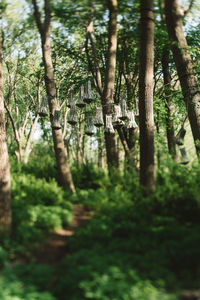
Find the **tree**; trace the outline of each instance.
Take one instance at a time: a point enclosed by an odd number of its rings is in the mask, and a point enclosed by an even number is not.
[[[179,78],[181,86],[182,92],[188,115],[196,148],[197,155],[200,156],[200,92],[195,74],[194,73],[193,65],[190,54],[186,38],[183,29],[182,12],[178,3],[178,0],[165,0],[165,9],[166,21],[169,38],[171,43],[171,47]]]
[[[104,89],[102,97],[102,101],[104,114],[104,119],[106,115],[112,115],[112,108],[114,91],[115,77],[116,62],[117,42],[117,7],[118,3],[117,0],[108,0],[109,15],[108,40],[108,48],[106,60],[106,65],[105,82]],[[105,136],[107,153],[107,159],[108,165],[116,167],[118,166],[118,159],[115,138],[115,134],[110,132],[105,132]]]
[[[153,79],[154,57],[154,21],[153,4],[153,0],[141,0],[141,4],[140,9],[141,13],[140,22],[140,42],[139,65],[139,116],[140,138],[140,181],[141,185],[146,187],[149,191],[154,190],[155,186],[155,175],[154,152],[154,130],[153,107]]]
[[[88,59],[88,63],[94,79],[97,90],[99,92],[103,109],[104,123],[106,127],[106,115],[112,115],[112,110],[114,101],[113,96],[114,98],[115,73],[116,65],[117,39],[117,8],[118,4],[117,0],[108,0],[107,3],[109,11],[108,36],[108,45],[105,66],[106,64],[105,74],[104,87],[102,87],[102,78],[99,64],[97,56],[96,46],[93,38],[94,30],[94,25],[92,19],[90,23],[86,28],[87,32],[86,43],[86,50]],[[115,138],[115,133],[111,132],[105,132],[106,153],[107,157],[107,163],[110,171],[113,167],[118,167],[118,159],[116,143]],[[88,43],[90,40],[94,62],[94,67],[91,63],[91,60],[89,56]]]
[[[74,82],[83,82],[85,77],[90,75],[85,75],[86,71],[91,71],[96,89],[100,97],[102,106],[104,111],[104,122],[106,113],[112,115],[114,104],[119,104],[119,99],[122,94],[126,95],[126,87],[128,97],[127,102],[129,111],[134,108],[134,99],[137,83],[138,68],[134,68],[137,63],[137,54],[132,54],[132,50],[136,45],[135,38],[136,34],[132,35],[131,45],[133,41],[134,46],[130,48],[130,38],[136,23],[129,20],[123,22],[119,20],[117,25],[117,14],[122,15],[128,12],[128,17],[132,17],[133,9],[132,3],[130,0],[128,10],[120,3],[114,8],[112,2],[108,1],[103,2],[87,1],[78,1],[70,7],[70,2],[65,9],[65,3],[55,5],[54,10],[57,16],[65,23],[66,31],[72,32],[76,37],[76,41],[72,44],[70,41],[68,50],[75,58],[77,39],[80,48],[80,38],[83,39],[83,33],[81,29],[85,29],[86,33],[85,51],[86,51],[88,67],[82,54],[79,69],[80,78],[75,79]],[[137,129],[135,128],[126,128],[123,125],[123,128],[117,128],[118,133],[125,152],[126,158],[128,162],[127,166],[134,166],[135,153],[134,153]],[[118,166],[118,149],[116,146],[116,132],[105,132],[103,136],[107,136],[105,142],[108,166],[111,170],[113,166]],[[107,77],[111,76],[113,83],[109,82],[113,86],[112,90],[107,87],[108,83]],[[129,72],[132,69],[136,70],[136,76],[132,77]],[[125,52],[124,39],[129,46]],[[115,45],[115,50],[111,51],[110,44]],[[129,85],[124,84],[124,79],[128,78]],[[80,23],[75,22],[74,16],[78,17]],[[110,92],[110,96],[106,100],[105,95]],[[62,42],[62,47],[66,48],[66,43]],[[123,37],[123,32],[127,33],[125,39]],[[134,3],[134,14],[137,9]],[[108,76],[106,74],[109,69],[110,75]],[[125,28],[127,29],[128,25],[128,32],[125,32]],[[126,62],[126,68],[122,67]],[[111,39],[116,41],[113,44]],[[110,65],[111,59],[112,55],[112,62]],[[109,89],[106,93],[105,89]],[[84,67],[85,72],[82,71]],[[130,91],[130,84],[132,87]],[[100,145],[100,138],[98,142]]]
[[[51,125],[53,122],[53,117],[55,112],[58,108],[58,103],[56,97],[56,91],[54,71],[51,54],[50,45],[50,27],[51,19],[50,0],[44,0],[44,12],[45,16],[44,18],[44,22],[42,22],[38,5],[36,0],[31,0],[34,8],[34,15],[37,26],[40,34],[43,59],[45,70],[45,83],[50,113],[50,117]],[[60,182],[63,187],[68,188],[73,192],[75,192],[75,189],[70,171],[67,160],[67,152],[64,143],[62,135],[62,129],[56,129],[56,130],[52,128],[52,133],[53,137],[55,154],[58,170],[60,177]]]
[[[166,118],[166,126],[167,138],[168,148],[169,152],[175,162],[177,160],[176,149],[175,137],[174,132],[173,112],[173,103],[171,93],[171,78],[169,68],[169,51],[166,47],[163,51],[161,62],[162,62],[162,70],[163,74],[165,91],[166,103],[166,111],[167,109]]]
[[[0,230],[4,233],[10,233],[11,229],[11,220],[12,222],[11,213],[11,204],[10,206],[11,198],[10,169],[8,152],[6,138],[5,119],[4,112],[4,108],[3,85],[3,81],[2,52],[2,42],[1,31],[0,33]]]
[[[32,149],[31,145],[33,140],[33,136],[37,125],[39,116],[38,111],[40,100],[41,78],[41,72],[37,68],[32,61],[34,56],[36,62],[36,58],[35,54],[25,59],[20,59],[19,55],[15,61],[15,58],[10,59],[4,56],[4,62],[6,66],[7,70],[7,78],[4,76],[7,80],[7,87],[5,90],[5,106],[10,122],[7,121],[7,124],[11,124],[17,146],[15,153],[17,157],[18,162],[23,162],[27,163]],[[31,75],[34,69],[34,77]],[[10,128],[7,126],[7,130]]]

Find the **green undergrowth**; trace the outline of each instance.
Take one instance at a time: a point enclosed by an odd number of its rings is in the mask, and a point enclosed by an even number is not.
[[[24,285],[24,282],[19,279],[16,275],[16,274],[12,273],[12,269],[5,269],[7,270],[3,272],[0,277],[0,299],[3,300],[55,300],[56,298],[50,293],[46,291],[45,292],[37,290],[36,286],[32,285],[33,284],[28,285]]]
[[[54,179],[53,179],[48,182],[44,179],[36,177],[30,174],[20,174],[17,176],[12,176],[12,203],[13,225],[13,230],[14,240],[22,246],[27,246],[35,241],[37,242],[39,239],[43,239],[48,232],[52,232],[68,224],[72,218],[72,204],[66,199],[64,191],[60,188]]]
[[[200,284],[200,266],[198,260],[200,253],[200,239],[199,235],[200,225],[186,222],[176,220],[173,216],[158,215],[153,212],[152,207],[150,209],[146,201],[138,207],[127,201],[122,204],[102,207],[87,226],[79,230],[75,236],[71,239],[70,248],[71,255],[66,258],[58,272],[59,276],[55,288],[54,292],[58,299],[63,299],[62,294],[66,295],[66,299],[100,299],[104,300],[111,299],[133,299],[141,300],[150,299],[154,300],[159,299],[178,299],[177,292],[182,289],[189,289],[198,288]]]
[[[30,174],[37,178],[47,179],[46,180],[47,182],[51,180],[52,179],[58,179],[57,169],[55,167],[55,157],[54,157],[48,153],[46,153],[46,149],[45,147],[41,149],[40,150],[40,151],[37,150],[30,158],[28,163],[27,164],[23,163],[18,164],[15,159],[11,156],[11,169],[13,174]]]
[[[110,299],[123,300],[137,300],[178,299],[179,291],[183,289],[194,289],[200,286],[200,266],[199,262],[200,248],[200,238],[199,234],[200,226],[200,187],[198,178],[200,174],[199,166],[195,165],[191,168],[179,165],[175,165],[171,162],[157,173],[158,186],[155,192],[151,195],[139,189],[137,174],[133,172],[119,176],[113,177],[111,181],[104,179],[103,184],[96,189],[78,190],[77,196],[73,198],[73,201],[79,202],[96,211],[95,215],[89,223],[78,231],[75,236],[71,238],[70,247],[70,253],[63,262],[62,266],[57,272],[57,281],[55,287],[51,290],[58,299],[97,299],[106,300]]]
[[[21,174],[14,179],[13,188],[14,205],[13,210],[16,229],[16,242],[19,248],[20,239],[31,240],[30,234],[36,230],[53,230],[68,221],[62,214],[65,209],[70,214],[70,203],[82,205],[94,211],[94,215],[89,222],[77,230],[74,236],[70,239],[66,256],[59,266],[38,265],[33,262],[17,264],[10,264],[10,252],[4,247],[0,247],[0,260],[2,269],[0,280],[0,299],[10,300],[10,293],[17,296],[17,300],[29,299],[29,293],[36,293],[32,299],[84,300],[88,299],[97,300],[179,300],[179,290],[186,289],[197,289],[200,285],[200,265],[199,261],[200,251],[200,187],[199,183],[200,171],[198,164],[189,167],[175,164],[169,161],[157,172],[157,187],[155,193],[149,194],[139,188],[138,175],[135,171],[129,171],[122,175],[114,173],[110,178],[102,170],[100,171],[92,165],[85,166],[80,170],[73,169],[75,181],[77,185],[77,195],[71,195],[63,192],[53,179],[46,180],[29,174]],[[42,235],[36,234],[34,239],[42,241]],[[6,289],[9,297],[1,296]],[[23,236],[23,230],[29,235],[25,239]],[[38,191],[33,192],[36,185]],[[59,215],[59,221],[54,221]],[[41,293],[39,299],[37,293]]]
[[[85,190],[92,189],[92,190],[96,190],[101,187],[107,185],[109,181],[108,176],[104,170],[103,169],[99,169],[92,164],[92,163],[82,164],[81,168],[77,168],[76,166],[72,166],[71,170],[75,186],[79,189]]]
[[[36,160],[35,170],[34,167],[33,161],[30,161],[30,163],[26,165],[21,164],[20,166],[12,166],[12,235],[11,246],[7,245],[12,249],[9,252],[13,258],[17,253],[27,253],[35,246],[41,244],[41,240],[45,239],[48,233],[54,232],[54,231],[67,225],[71,221],[73,216],[72,211],[72,204],[68,199],[68,195],[58,184],[52,176],[51,172],[44,177],[37,177],[37,173],[39,173],[39,165]],[[51,168],[48,164],[48,158],[46,161],[46,169]],[[40,169],[43,170],[43,163],[41,163]],[[33,174],[29,174],[32,166]]]

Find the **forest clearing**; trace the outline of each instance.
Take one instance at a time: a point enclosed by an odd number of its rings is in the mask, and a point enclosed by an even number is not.
[[[1,0],[0,7],[0,229],[0,300],[200,300],[200,108],[200,0]]]

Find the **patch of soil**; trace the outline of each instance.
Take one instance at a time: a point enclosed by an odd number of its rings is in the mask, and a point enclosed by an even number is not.
[[[78,228],[82,226],[90,220],[93,214],[93,212],[88,210],[81,206],[75,205],[74,204],[73,211],[74,217],[71,223],[65,228],[58,230],[54,233],[49,235],[47,239],[44,244],[43,244],[38,248],[34,250],[32,254],[35,259],[35,262],[39,264],[44,264],[55,265],[59,264],[66,255],[68,251],[68,245],[69,239],[75,232]]]

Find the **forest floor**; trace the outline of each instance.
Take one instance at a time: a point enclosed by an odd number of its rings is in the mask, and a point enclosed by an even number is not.
[[[32,254],[36,261],[34,261],[38,264],[58,265],[67,254],[69,250],[68,246],[70,237],[73,236],[77,229],[83,226],[92,218],[93,212],[83,207],[78,205],[74,205],[73,209],[73,213],[74,217],[70,224],[65,228],[57,230],[56,232],[49,235],[46,240],[45,243],[36,249],[34,251]]]

